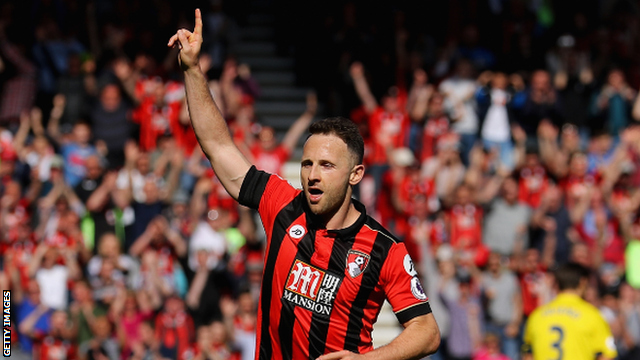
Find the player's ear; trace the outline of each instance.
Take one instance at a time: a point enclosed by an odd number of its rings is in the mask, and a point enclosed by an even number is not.
[[[353,166],[349,179],[349,184],[353,186],[359,183],[362,179],[364,175],[365,171],[364,165],[360,164]]]

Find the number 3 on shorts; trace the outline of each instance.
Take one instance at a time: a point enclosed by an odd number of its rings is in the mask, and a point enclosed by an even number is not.
[[[557,326],[553,326],[551,329],[552,332],[556,332],[558,333],[558,337],[556,341],[550,345],[557,350],[558,354],[558,357],[554,360],[562,360],[563,358],[563,351],[561,345],[563,340],[564,334],[563,330],[561,327]]]

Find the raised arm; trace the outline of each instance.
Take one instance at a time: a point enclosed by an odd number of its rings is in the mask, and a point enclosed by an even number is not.
[[[350,68],[350,74],[352,79],[354,83],[355,90],[359,98],[364,106],[367,113],[371,113],[377,108],[378,104],[375,98],[372,93],[368,83],[364,74],[363,65],[359,62],[354,62]]]
[[[634,120],[639,121],[640,121],[640,93],[637,94],[639,95],[637,95],[632,108],[632,116]]]
[[[211,95],[206,78],[199,66],[198,59],[202,43],[202,21],[200,9],[195,10],[195,27],[193,32],[181,28],[168,42],[169,47],[176,45],[180,48],[179,62],[184,72],[187,103],[193,127],[199,143],[210,162],[214,171],[227,191],[234,199],[238,198],[241,186],[245,176],[251,166],[250,162],[246,159],[236,146],[233,141],[224,118],[215,103]]]
[[[309,126],[312,121],[317,109],[317,98],[315,93],[311,92],[307,95],[306,106],[306,110],[294,123],[287,132],[282,142],[282,146],[290,153],[292,152],[301,136]]]
[[[135,87],[140,74],[125,58],[119,58],[114,61],[113,67],[113,71],[116,76],[120,82],[125,94],[133,101],[135,105],[139,105],[141,101],[140,97],[136,93]]]
[[[50,137],[58,144],[62,144],[63,140],[63,136],[60,132],[59,125],[60,120],[64,112],[64,108],[66,103],[66,97],[61,94],[57,94],[53,100],[53,108],[50,113],[50,117],[47,128],[47,132]]]
[[[47,306],[43,304],[40,304],[28,315],[18,324],[18,329],[21,333],[33,338],[36,335],[34,331],[36,324],[40,318],[42,316],[49,310]]]
[[[26,156],[26,152],[24,152],[25,146],[25,142],[30,130],[30,120],[29,115],[27,111],[23,111],[20,115],[20,124],[18,129],[13,139],[13,147],[18,155],[22,160]]]
[[[417,90],[413,103],[412,107],[408,110],[411,118],[415,120],[422,120],[426,115],[428,111],[428,105],[431,98],[435,91],[432,85],[429,84],[424,86]]]
[[[577,201],[569,211],[570,219],[573,225],[578,224],[582,222],[586,213],[590,209],[591,201],[594,190],[592,187],[588,187],[586,192],[580,195]]]

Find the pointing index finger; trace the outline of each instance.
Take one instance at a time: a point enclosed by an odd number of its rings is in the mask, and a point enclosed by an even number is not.
[[[202,34],[202,29],[203,25],[202,20],[201,13],[200,9],[197,8],[195,11],[195,24],[194,33],[200,35]]]

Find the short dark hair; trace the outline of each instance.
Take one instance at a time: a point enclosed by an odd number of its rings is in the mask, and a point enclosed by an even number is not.
[[[362,164],[364,155],[364,140],[358,129],[357,125],[349,119],[342,117],[329,117],[312,124],[309,128],[310,134],[335,135],[344,141],[349,149],[356,158],[358,164]]]
[[[567,290],[574,290],[578,288],[582,279],[588,279],[590,275],[590,270],[584,266],[574,263],[568,263],[560,266],[554,271],[554,276],[560,291]]]

